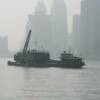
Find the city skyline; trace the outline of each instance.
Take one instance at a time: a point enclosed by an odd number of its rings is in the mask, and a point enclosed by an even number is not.
[[[38,0],[40,1],[35,5],[34,11],[27,16],[28,17],[27,22],[24,27],[25,29],[23,34],[17,34],[13,34],[12,38],[8,35],[10,34],[0,34],[0,35],[4,37],[6,36],[10,39],[7,39],[12,42],[12,44],[15,44],[14,40],[15,41],[17,41],[15,45],[10,48],[10,43],[6,45],[3,46],[5,46],[9,49],[7,50],[13,51],[14,49],[17,51],[22,49],[24,45],[26,35],[31,28],[32,30],[31,43],[30,49],[34,49],[35,48],[37,43],[38,43],[38,49],[42,49],[41,48],[50,52],[52,51],[53,55],[55,55],[58,51],[58,54],[64,50],[68,51],[70,48],[74,54],[83,55],[84,57],[88,56],[98,56],[100,48],[100,43],[99,45],[100,40],[99,37],[100,27],[99,29],[100,22],[98,21],[100,17],[100,13],[98,10],[100,1],[96,0],[90,1],[92,0],[85,0],[81,1],[80,11],[80,15],[79,13],[75,14],[71,14],[74,16],[71,16],[70,21],[68,20],[69,14],[68,10],[68,6],[65,2],[65,0],[54,0],[48,8],[47,3],[42,0]],[[11,30],[16,32],[15,33],[18,31],[16,26],[16,28],[14,31],[13,29]],[[71,24],[71,18],[73,19],[72,21],[73,23]],[[1,51],[3,50],[2,47],[1,45]],[[1,44],[2,46],[2,38],[1,40]],[[69,26],[71,25],[72,25],[70,29]],[[68,30],[71,29],[70,31]]]
[[[14,0],[8,0],[10,1],[4,0],[0,0],[0,14],[1,12],[0,20],[1,24],[0,22],[0,31],[1,35],[2,33],[8,36],[9,38],[9,49],[11,50],[15,50],[21,47],[21,42],[23,42],[23,40],[25,32],[25,27],[28,20],[28,15],[33,13],[34,11],[35,5],[36,5],[38,0],[16,0],[18,1]],[[71,18],[72,20],[72,15],[75,14],[79,13],[79,0],[71,1],[73,0],[64,0],[66,1],[66,5],[68,5],[69,14],[67,14],[71,16],[67,18],[71,19],[69,21],[68,19],[69,27],[70,32],[72,28],[72,23]],[[52,4],[51,0],[44,0],[48,8],[49,10]]]

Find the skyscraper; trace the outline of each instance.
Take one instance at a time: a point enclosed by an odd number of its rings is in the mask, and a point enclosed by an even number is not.
[[[100,35],[100,20],[99,22],[100,18],[100,10],[99,12],[100,4],[100,0],[83,0],[81,6],[81,12],[80,23],[81,21],[80,27],[81,25],[80,29],[80,33],[81,51],[83,55],[88,56],[96,56],[100,55],[100,37],[99,39]]]
[[[80,15],[74,15],[73,18],[73,28],[72,41],[73,48],[75,53],[79,55],[80,53],[79,54],[80,50]]]
[[[27,30],[32,29],[32,33],[30,43],[30,47],[29,45],[30,49],[48,50],[50,49],[50,45],[51,41],[50,43],[51,39],[51,24],[50,15],[47,15],[47,10],[45,5],[44,2],[40,1],[37,5],[35,10],[34,15],[29,15],[29,20],[27,24]]]
[[[67,37],[68,39],[67,34],[68,36],[67,31],[67,11],[66,6],[64,0],[53,0],[53,5],[51,10],[51,14],[52,26],[52,40],[55,46],[55,52],[56,50],[59,54],[60,53],[64,50],[67,50]]]

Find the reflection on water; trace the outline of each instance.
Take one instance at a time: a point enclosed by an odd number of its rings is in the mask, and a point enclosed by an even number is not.
[[[30,68],[19,67],[11,66],[7,66],[5,62],[1,61],[3,62],[0,62],[0,100],[99,100],[100,98],[100,67],[99,69],[100,63],[98,62],[88,62],[84,69],[76,70],[70,69],[52,68]]]

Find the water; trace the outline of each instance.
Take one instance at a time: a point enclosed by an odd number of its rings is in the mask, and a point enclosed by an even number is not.
[[[75,70],[71,69],[51,68],[45,68],[41,69],[37,68],[25,68],[21,67],[7,66],[6,62],[3,60],[1,61],[0,62],[0,100],[100,100],[100,62],[87,62],[87,64],[83,69],[79,69]]]

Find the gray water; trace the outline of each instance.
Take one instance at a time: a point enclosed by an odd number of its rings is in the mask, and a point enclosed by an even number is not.
[[[87,65],[82,69],[76,69],[78,70],[70,69],[52,68],[27,68],[11,66],[7,66],[6,61],[2,61],[4,60],[0,61],[0,100],[100,100],[100,63],[99,61],[93,62],[87,62]]]

